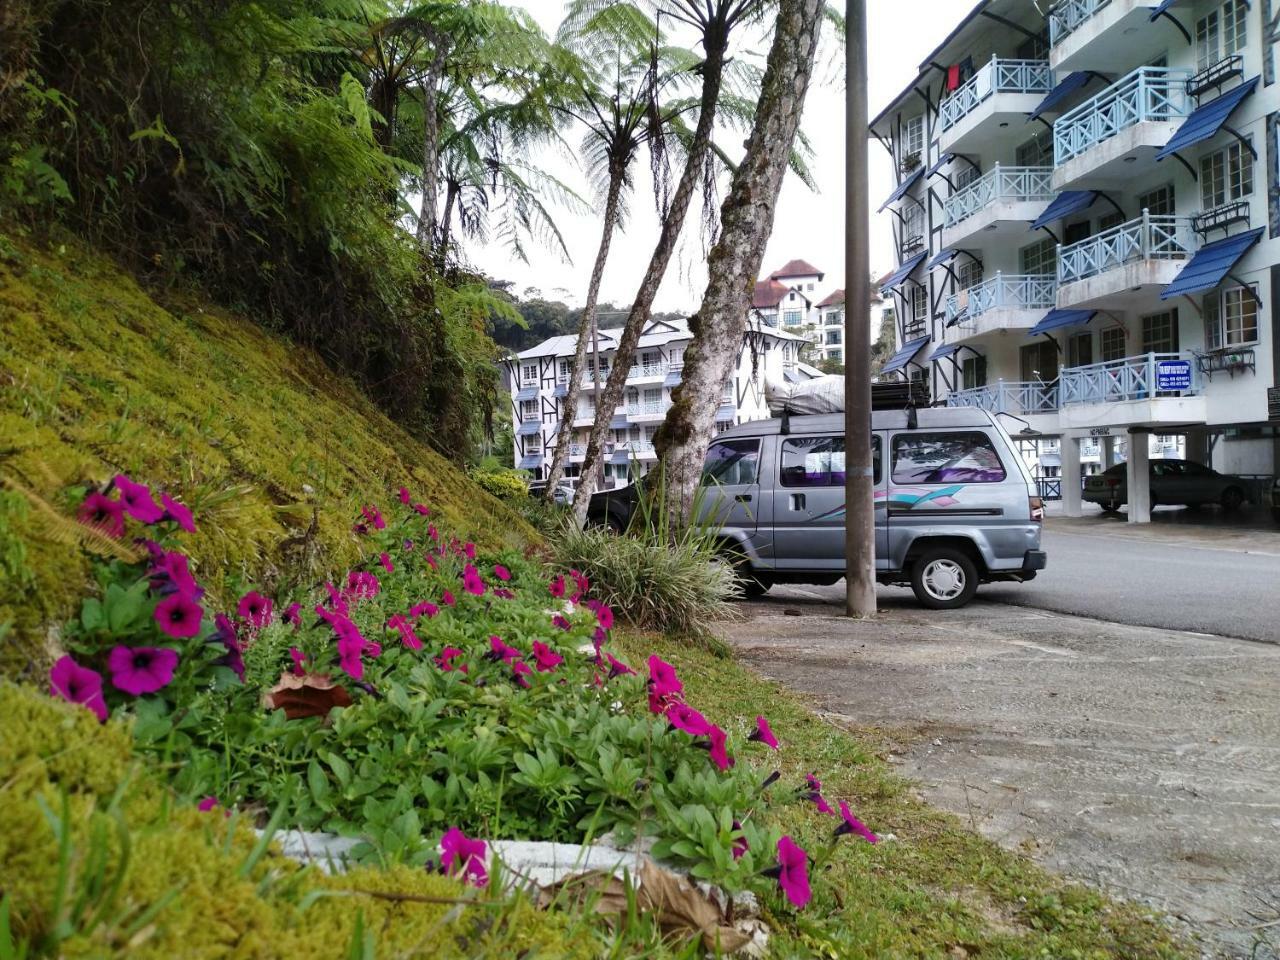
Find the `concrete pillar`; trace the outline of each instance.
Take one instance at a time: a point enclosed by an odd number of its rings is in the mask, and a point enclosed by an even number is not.
[[[1149,437],[1148,433],[1138,433],[1130,431],[1126,472],[1126,484],[1128,505],[1127,518],[1129,523],[1149,523],[1151,518],[1150,466]]]
[[[1204,429],[1189,429],[1185,435],[1186,449],[1185,447],[1186,460],[1205,465],[1210,465],[1211,456],[1208,431]]]
[[[1060,443],[1061,471],[1061,484],[1063,515],[1067,517],[1083,517],[1081,490],[1081,459],[1079,438],[1063,436]]]
[[[1100,438],[1101,462],[1101,470],[1106,471],[1115,465],[1118,461],[1116,451],[1116,437],[1112,436],[1104,436]]]

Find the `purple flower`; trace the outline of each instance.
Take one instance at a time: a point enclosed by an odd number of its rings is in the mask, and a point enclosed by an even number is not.
[[[370,572],[358,571],[352,571],[348,575],[346,588],[343,593],[344,598],[361,599],[370,599],[376,596],[380,590],[380,585],[377,577]]]
[[[161,501],[164,512],[163,519],[175,522],[179,528],[190,534],[196,531],[191,510],[184,505],[171,498],[167,493],[161,493]]]
[[[218,799],[214,796],[210,795],[205,797],[198,802],[197,809],[201,812],[210,812],[220,805]]]
[[[237,609],[237,615],[254,627],[259,628],[267,626],[271,620],[273,608],[273,603],[271,599],[255,591],[250,591],[240,599]]]
[[[789,901],[798,909],[802,909],[810,900],[812,896],[808,876],[808,858],[806,852],[788,836],[783,836],[778,842],[778,877],[779,885]]]
[[[756,719],[757,730],[748,737],[748,741],[761,742],[773,749],[777,750],[779,746],[778,742],[772,731],[768,722],[764,716],[758,715]]]
[[[451,592],[447,590],[443,592],[441,603],[446,606],[452,607],[456,604],[456,600],[454,596]]]
[[[300,627],[302,623],[300,613],[300,603],[294,602],[287,608],[282,616],[282,622],[286,624],[292,624],[296,629]]]
[[[837,812],[830,806],[821,793],[822,783],[812,774],[806,774],[806,788],[800,795],[814,802],[820,813],[833,815]]]
[[[610,680],[622,675],[634,675],[635,671],[624,663],[616,658],[611,654],[606,654],[606,658],[610,666],[609,675]]]
[[[107,665],[111,675],[111,682],[118,689],[133,696],[139,696],[161,690],[170,683],[179,661],[178,652],[165,648],[139,647],[132,648],[121,645],[113,648],[110,652]]]
[[[614,618],[612,610],[608,605],[601,601],[597,600],[588,600],[583,604],[593,611],[596,615],[599,628],[606,631],[612,628],[614,622]]]
[[[735,764],[735,760],[727,754],[726,746],[727,742],[727,736],[724,730],[717,726],[713,725],[708,734],[710,742],[710,758],[721,771],[726,771]]]
[[[871,844],[877,843],[879,839],[877,835],[866,826],[863,822],[853,815],[846,801],[839,801],[839,807],[843,822],[834,832],[837,837],[850,833],[855,833],[862,837]]]
[[[423,516],[429,515],[431,511],[425,504],[419,503],[415,503],[413,506],[414,511]]]
[[[498,636],[490,636],[491,653],[486,656],[490,659],[507,663],[511,663],[524,659],[521,651],[506,644]]]
[[[440,609],[436,604],[425,602],[412,606],[408,614],[414,618],[425,616],[429,619],[439,615]]]
[[[289,654],[293,664],[293,671],[294,675],[301,676],[306,673],[305,665],[306,661],[305,655],[296,647],[292,646],[289,649]]]
[[[486,866],[486,845],[483,840],[467,838],[458,827],[453,827],[444,834],[440,842],[442,866],[449,875],[462,875],[469,882],[478,887],[485,887],[489,881]]]
[[[497,563],[492,570],[496,579],[502,582],[508,582],[511,578],[511,574],[507,567]]]
[[[548,645],[541,641],[535,641],[531,644],[536,667],[539,672],[552,672],[563,662],[563,657],[558,654]]]
[[[552,624],[559,629],[566,631],[571,630],[571,624],[565,617],[559,614],[557,614],[552,617]]]
[[[687,733],[695,737],[710,736],[713,726],[700,712],[684,703],[674,703],[666,712],[666,716],[672,727]]]
[[[401,640],[405,647],[415,650],[422,649],[422,642],[416,635],[411,625],[405,616],[397,614],[389,619],[388,626],[399,632]]]
[[[122,537],[125,531],[124,517],[124,504],[98,491],[90,492],[79,508],[78,517],[80,522],[98,529],[109,536]]]
[[[196,636],[200,630],[203,613],[202,608],[190,598],[179,593],[175,593],[163,598],[157,605],[154,612],[154,617],[161,630],[169,636],[176,638],[188,638]]]
[[[683,687],[672,665],[662,660],[655,655],[651,655],[648,660],[649,670],[649,700],[650,708],[653,713],[663,713],[672,703],[679,702],[683,693]]]
[[[741,835],[734,838],[732,848],[732,856],[734,860],[738,860],[749,850],[749,846],[745,837]],[[734,820],[732,826],[734,831],[738,832],[742,831],[742,825],[738,820]]]
[[[117,475],[112,482],[120,492],[121,502],[125,512],[140,522],[150,525],[159,521],[166,515],[164,509],[154,501],[149,488],[145,485],[134,482],[124,475]]]
[[[379,510],[372,505],[368,505],[361,508],[362,514],[368,524],[372,525],[374,529],[381,530],[385,529],[386,524]]]
[[[394,572],[395,566],[388,553],[382,552],[379,557],[379,561],[386,571],[389,573]]]
[[[105,722],[108,716],[108,709],[102,693],[102,677],[97,671],[78,665],[70,655],[63,655],[50,670],[51,694],[68,702],[83,705],[95,714],[101,722]]]
[[[467,592],[477,596],[483,595],[486,590],[486,586],[477,569],[472,564],[468,564],[464,567],[463,576],[463,584],[464,588]]]
[[[243,660],[243,647],[239,640],[235,626],[227,615],[219,613],[215,615],[214,620],[215,632],[209,641],[221,643],[227,651],[219,663],[228,667],[234,672],[243,684],[245,673],[245,668]]]
[[[151,578],[154,586],[163,593],[175,592],[195,602],[199,601],[205,593],[190,572],[188,558],[181,553],[160,551],[151,569]],[[172,590],[165,589],[166,583]]]
[[[468,560],[474,561],[476,557],[476,548],[475,544],[471,542],[467,542],[463,547],[464,554]]]
[[[401,486],[398,491],[399,499],[402,504],[407,505],[411,502],[411,495],[409,490],[405,487]]]
[[[527,677],[531,675],[533,671],[528,664],[521,660],[511,663],[512,672],[517,683],[521,686],[527,688],[529,684]]]
[[[549,591],[552,596],[558,598],[563,598],[566,589],[565,578],[558,574],[549,584]]]
[[[455,647],[445,647],[434,660],[443,672],[450,672],[454,670],[453,661],[464,656],[464,651]],[[468,672],[468,668],[466,664],[462,664],[459,668],[462,672]]]

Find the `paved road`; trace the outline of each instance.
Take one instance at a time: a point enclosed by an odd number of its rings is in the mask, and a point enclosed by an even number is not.
[[[993,584],[981,587],[978,596],[981,601],[1018,605],[1124,623],[1280,643],[1280,535],[1273,532],[1235,534],[1158,524],[1138,532],[1121,523],[1051,521],[1043,537],[1050,567],[1028,584]],[[804,592],[842,603],[844,582],[832,587],[803,587]],[[881,587],[880,596],[894,607],[911,596],[908,590]]]

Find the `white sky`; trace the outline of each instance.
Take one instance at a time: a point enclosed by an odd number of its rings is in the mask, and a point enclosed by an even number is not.
[[[808,94],[803,127],[814,148],[813,173],[819,189],[815,194],[790,174],[783,186],[773,233],[762,268],[765,275],[792,258],[804,259],[827,272],[822,293],[843,286],[843,216],[844,108],[842,84],[829,63],[818,72]],[[874,116],[914,78],[919,64],[972,6],[971,0],[868,0],[870,60],[869,116]],[[496,279],[512,280],[517,295],[534,286],[546,297],[577,305],[583,302],[600,232],[597,219],[556,211],[574,262],[566,265],[558,255],[537,245],[529,248],[530,264],[512,260],[504,248],[468,249],[472,262]],[[646,267],[658,229],[646,156],[638,164],[631,216],[625,233],[615,234],[602,285],[601,302],[630,303]],[[677,257],[668,271],[656,304],[657,310],[692,311],[699,303],[707,279],[697,209],[691,209]],[[874,140],[870,143],[871,273],[878,277],[895,267],[888,216],[873,213],[895,187],[887,152]],[[555,32],[563,9],[562,0],[524,0],[523,5],[550,35]],[[542,158],[552,171],[586,198],[589,194],[584,174],[557,153]],[[576,144],[581,134],[572,130],[565,138]],[[762,57],[768,45],[758,44]]]

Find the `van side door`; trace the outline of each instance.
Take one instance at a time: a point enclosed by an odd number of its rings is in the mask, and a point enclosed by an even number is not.
[[[697,493],[698,522],[718,526],[726,537],[741,546],[754,562],[758,555],[755,533],[757,527],[761,493],[760,480],[761,438],[739,438],[713,441],[705,458],[700,489]]]
[[[778,461],[777,482],[773,495],[773,517],[777,570],[831,570],[844,568],[845,492],[845,444],[843,435],[785,435],[777,438]]]

